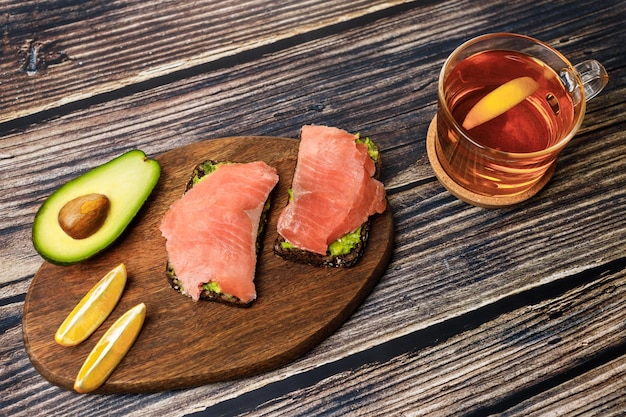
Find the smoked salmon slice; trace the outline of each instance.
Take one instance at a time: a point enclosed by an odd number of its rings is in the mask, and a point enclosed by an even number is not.
[[[292,197],[279,216],[277,228],[280,235],[297,248],[322,255],[327,253],[329,245],[341,237],[358,229],[372,214],[385,212],[386,206],[386,194],[383,184],[372,176],[376,173],[376,166],[369,154],[367,145],[358,141],[359,137],[337,128],[332,127],[307,125],[302,127],[297,162],[292,185]]]
[[[206,175],[169,208],[161,222],[160,231],[165,238],[168,261],[182,285],[182,291],[196,301],[200,298],[203,284],[216,283],[221,292],[236,297],[243,303],[249,303],[257,297],[254,282],[257,257],[257,240],[262,213],[269,196],[279,179],[276,169],[260,161],[248,163],[228,163],[218,164],[213,172]]]

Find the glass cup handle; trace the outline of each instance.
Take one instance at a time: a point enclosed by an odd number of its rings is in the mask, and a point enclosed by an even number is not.
[[[607,72],[602,64],[595,60],[586,60],[574,66],[582,81],[585,94],[585,101],[589,101],[602,91],[608,82],[608,76]]]

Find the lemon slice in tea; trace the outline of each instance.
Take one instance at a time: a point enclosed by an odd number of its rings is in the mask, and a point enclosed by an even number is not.
[[[86,339],[100,326],[113,310],[120,299],[126,283],[127,277],[127,272],[124,264],[121,263],[106,274],[81,300],[63,322],[58,329],[55,335],[55,341],[64,346],[73,346],[78,344]]]
[[[102,385],[113,372],[134,343],[143,325],[145,318],[146,307],[144,303],[140,303],[123,314],[106,332],[91,351],[82,366],[76,378],[74,385],[74,390],[80,393],[85,393],[93,391]]]
[[[462,124],[463,128],[469,130],[490,120],[502,114],[523,101],[537,90],[539,85],[535,80],[526,76],[513,79],[496,88],[478,101],[470,110],[466,116]]]

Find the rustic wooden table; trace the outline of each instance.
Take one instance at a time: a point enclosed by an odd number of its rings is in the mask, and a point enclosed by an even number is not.
[[[163,415],[338,415],[624,415],[626,411],[626,111],[626,5],[622,0],[588,1],[335,1],[318,0],[273,2],[262,0],[220,2],[136,1],[27,1],[1,1],[0,98],[0,363],[0,415]],[[182,390],[140,394],[79,394],[53,386],[34,369],[26,352],[22,335],[22,313],[28,288],[42,261],[31,244],[31,227],[35,211],[53,190],[81,173],[135,147],[153,157],[183,145],[227,136],[254,135],[296,137],[301,126],[309,123],[336,126],[375,138],[383,150],[384,168],[382,173],[395,223],[395,247],[391,263],[373,291],[343,326],[304,356],[280,368],[254,376]],[[605,65],[611,79],[602,94],[589,102],[583,127],[559,159],[556,174],[545,189],[529,201],[512,208],[491,210],[472,207],[451,196],[434,177],[426,155],[425,136],[436,109],[436,85],[442,62],[457,45],[478,34],[500,31],[523,33],[551,43],[574,62],[594,57]]]

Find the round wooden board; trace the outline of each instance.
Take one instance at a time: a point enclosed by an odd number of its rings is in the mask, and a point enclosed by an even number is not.
[[[115,371],[97,392],[124,393],[163,391],[184,388],[253,375],[287,364],[310,350],[337,329],[364,300],[386,269],[392,255],[394,226],[390,207],[384,214],[373,217],[369,239],[363,258],[350,269],[320,268],[284,261],[273,254],[277,218],[286,201],[296,162],[299,141],[292,139],[264,137],[233,137],[200,142],[170,151],[156,158],[161,164],[163,174],[149,199],[121,238],[109,248],[88,261],[70,266],[58,266],[44,262],[36,274],[27,293],[23,314],[23,334],[26,350],[35,368],[53,384],[71,390],[77,373],[87,355],[104,332],[120,315],[139,302],[145,302],[147,307],[146,321],[137,341]],[[211,302],[195,302],[172,289],[165,278],[166,249],[158,226],[165,212],[173,202],[182,196],[186,183],[196,164],[207,159],[247,162],[261,159],[279,170],[280,180],[272,199],[272,207],[258,262],[255,282],[259,298],[247,309]],[[121,301],[111,315],[89,339],[75,347],[62,347],[54,342],[54,333],[66,316],[89,289],[107,272],[122,261],[128,269],[128,282]]]

